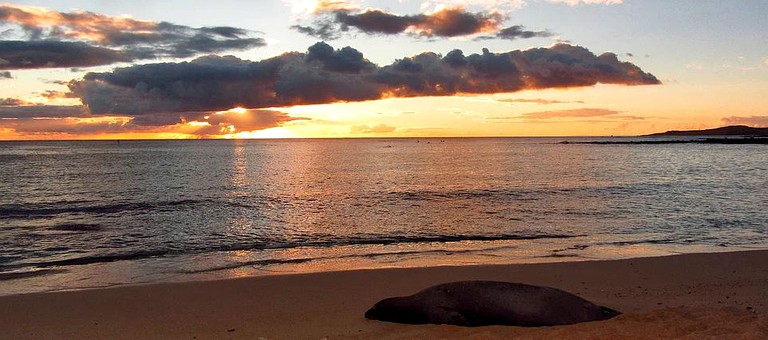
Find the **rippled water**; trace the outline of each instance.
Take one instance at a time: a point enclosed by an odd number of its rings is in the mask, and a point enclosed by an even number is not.
[[[537,262],[558,259],[616,258],[682,252],[763,248],[768,242],[768,145],[667,144],[657,145],[614,145],[558,144],[562,139],[401,139],[209,141],[0,142],[0,294],[174,280],[204,279],[281,272],[315,271],[374,267],[477,263]]]

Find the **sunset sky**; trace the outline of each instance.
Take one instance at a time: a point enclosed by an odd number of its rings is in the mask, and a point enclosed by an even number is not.
[[[768,0],[713,1],[709,0],[433,0],[367,1],[317,0],[121,1],[115,0],[18,1],[0,4],[0,140],[32,139],[225,138],[328,137],[520,136],[635,135],[675,129],[695,129],[731,125],[768,126],[768,30],[765,25]]]

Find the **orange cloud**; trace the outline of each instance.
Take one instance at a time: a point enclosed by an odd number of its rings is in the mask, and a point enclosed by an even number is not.
[[[10,129],[17,133],[28,135],[49,135],[53,134],[66,135],[78,135],[102,133],[112,133],[129,131],[127,124],[130,119],[115,117],[101,117],[97,118],[47,118],[25,119],[0,119],[0,128]],[[134,126],[130,130],[137,130]]]
[[[493,12],[488,14],[474,13],[467,13],[463,7],[455,7],[451,8],[446,8],[430,15],[423,16],[422,19],[413,26],[418,34],[428,36],[444,36],[449,37],[481,33],[495,32],[499,30],[501,23],[504,19],[503,15],[497,12]]]
[[[448,96],[462,94],[507,93],[531,89],[591,86],[599,83],[635,85],[660,83],[656,78],[633,64],[619,61],[613,53],[595,55],[583,47],[560,44],[551,47],[501,53],[493,53],[485,49],[482,53],[466,55],[458,49],[444,55],[428,52],[400,59],[389,65],[379,66],[367,60],[363,54],[351,47],[336,49],[324,43],[316,43],[304,53],[294,52],[256,62],[232,57],[207,56],[188,62],[133,65],[101,73],[88,73],[83,78],[69,83],[71,93],[44,93],[52,97],[77,97],[83,106],[30,105],[11,99],[4,99],[6,106],[0,106],[0,126],[32,134],[51,133],[87,134],[108,133],[119,134],[154,131],[159,133],[180,132],[194,136],[232,136],[242,133],[273,128],[300,119],[270,108],[299,105],[376,100],[389,96],[400,97]],[[624,120],[641,118],[617,115],[607,111],[543,113],[530,114],[528,119],[544,119],[562,117],[605,117]],[[354,127],[358,133],[391,133],[396,128],[386,125]],[[120,121],[109,120],[87,121],[106,117],[120,117]],[[53,123],[52,118],[65,118],[59,123]]]
[[[205,53],[215,53],[232,50],[243,50],[266,45],[265,40],[255,36],[256,32],[238,28],[225,26],[195,28],[166,22],[153,22],[120,17],[114,17],[83,11],[64,13],[43,8],[5,4],[0,6],[0,23],[12,27],[3,33],[4,38],[13,37],[23,40],[0,40],[0,69],[16,69],[70,67],[85,67],[164,57],[188,57]]]
[[[340,0],[314,0],[314,3],[312,13],[314,14],[328,12],[332,12],[342,10],[352,10],[358,7],[357,5],[350,1]],[[312,0],[308,2],[313,2]]]
[[[318,14],[343,10],[355,10],[358,6],[355,2],[346,0],[284,0],[285,3],[291,7],[292,11],[296,14]]]
[[[306,120],[306,118],[296,118],[288,116],[287,114],[279,111],[267,110],[232,109],[232,110],[217,112],[206,116],[195,124],[190,124],[193,126],[203,126],[193,133],[205,136],[228,135],[259,130],[263,130],[280,126],[286,122],[298,120]]]
[[[156,28],[158,23],[127,18],[111,17],[84,11],[79,11],[66,14],[40,7],[13,5],[1,5],[0,10],[0,20],[9,23],[20,25],[26,28],[29,34],[36,38],[43,34],[69,39],[94,41],[106,44],[111,39],[110,32],[129,31],[140,33],[152,33]],[[48,32],[39,31],[42,29]]]
[[[727,125],[746,125],[754,127],[768,127],[768,116],[750,116],[746,117],[736,116],[732,116],[728,117],[722,118],[722,122]]]

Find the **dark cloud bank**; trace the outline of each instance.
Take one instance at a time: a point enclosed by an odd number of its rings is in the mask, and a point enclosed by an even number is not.
[[[164,22],[154,22],[107,16],[90,12],[81,12],[63,13],[50,10],[34,9],[22,6],[0,5],[0,25],[13,27],[3,33],[7,35],[22,35],[24,40],[0,40],[0,69],[22,69],[68,67],[87,67],[139,60],[170,57],[183,58],[202,54],[219,53],[224,51],[243,50],[266,45],[265,39],[255,36],[257,32],[226,26],[196,28]]]
[[[305,53],[294,52],[256,62],[230,57],[207,56],[189,62],[140,65],[117,69],[104,73],[89,73],[81,80],[72,81],[69,85],[73,95],[80,98],[93,114],[131,115],[144,119],[148,122],[167,123],[157,116],[175,112],[205,112],[225,110],[235,107],[262,108],[350,101],[362,101],[393,97],[448,96],[458,94],[479,94],[513,92],[522,90],[590,86],[598,83],[632,85],[660,84],[658,79],[631,63],[619,61],[614,53],[605,53],[598,56],[579,46],[560,44],[551,47],[501,53],[492,53],[485,48],[481,54],[464,55],[460,50],[453,50],[444,56],[429,52],[396,61],[389,65],[380,67],[365,59],[362,53],[350,47],[335,50],[325,43],[316,43]]]
[[[356,13],[347,9],[342,9],[322,13],[308,26],[296,25],[291,27],[302,33],[326,40],[338,39],[343,33],[354,29],[365,34],[380,35],[393,35],[407,33],[417,36],[426,37],[454,37],[472,35],[482,33],[494,33],[490,35],[478,37],[478,39],[506,39],[511,40],[523,38],[546,37],[552,36],[549,32],[541,31],[527,31],[524,27],[519,25],[501,29],[500,25],[505,19],[503,15],[497,12],[485,13],[467,12],[463,7],[445,8],[432,14],[402,15],[390,13],[377,9],[369,9],[365,11]]]
[[[80,42],[46,41],[0,41],[0,59],[4,62],[0,62],[0,69],[25,69],[67,67],[84,67],[106,65],[121,62],[127,62],[134,59],[125,52],[93,46]]]

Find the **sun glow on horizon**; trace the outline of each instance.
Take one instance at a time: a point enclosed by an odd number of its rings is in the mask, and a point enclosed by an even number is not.
[[[227,110],[211,112],[197,119],[162,128],[146,128],[131,132],[130,117],[87,117],[64,119],[33,119],[26,122],[38,121],[39,131],[43,131],[45,127],[54,127],[60,131],[47,133],[28,131],[19,133],[13,130],[19,120],[8,118],[0,120],[0,139],[180,139],[213,138],[237,139],[411,137],[583,136],[638,135],[675,129],[682,123],[678,120],[663,117],[667,114],[652,103],[633,99],[652,97],[689,121],[685,129],[696,129],[716,127],[721,123],[716,106],[707,112],[693,110],[673,95],[682,91],[695,91],[680,85],[671,84],[664,87],[636,87],[632,88],[603,85],[581,89],[525,91],[493,95],[408,98],[392,98],[363,102],[337,103],[261,109],[249,109],[239,106]],[[275,112],[282,112],[292,120],[270,123],[259,120],[274,118]],[[741,91],[741,97],[750,97],[757,90],[740,87],[729,91]],[[109,126],[109,130],[99,133],[91,132],[99,125]],[[748,99],[738,104],[750,109]]]
[[[230,113],[243,114],[247,113],[248,109],[239,106],[227,110],[219,111],[214,112],[215,115],[222,115]],[[209,116],[205,116],[204,119],[208,119],[211,117]]]
[[[233,108],[227,111],[240,114],[244,114],[249,110],[245,109],[247,108],[239,107],[240,106]]]
[[[227,134],[220,137],[226,139],[282,139],[301,138],[305,138],[296,131],[288,127],[280,126],[282,127],[278,127],[261,130],[251,131],[245,131],[232,134]]]

